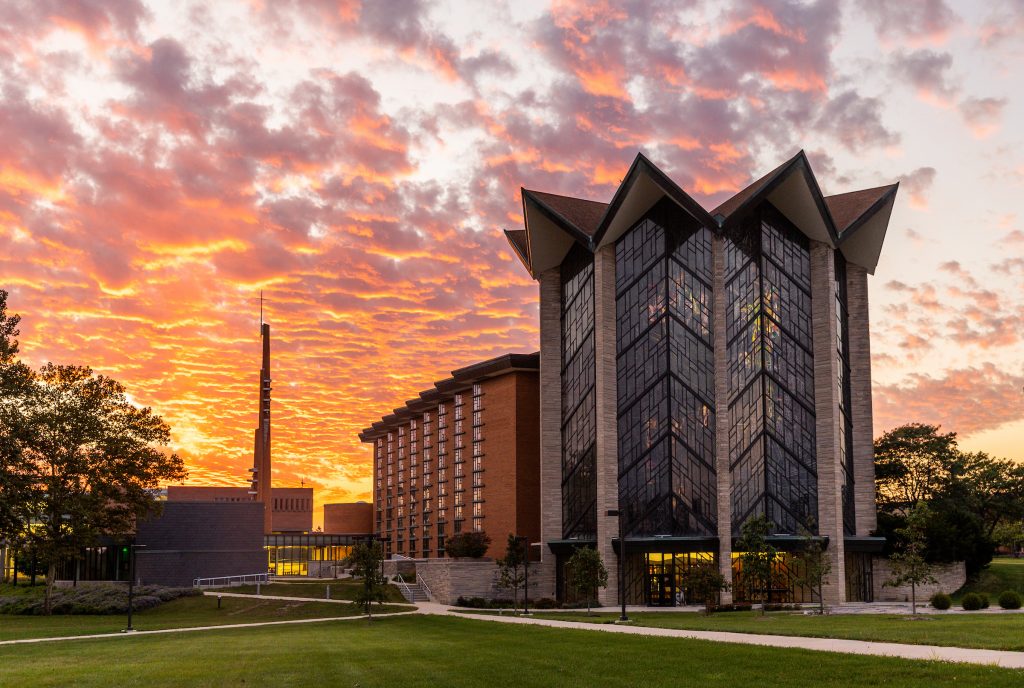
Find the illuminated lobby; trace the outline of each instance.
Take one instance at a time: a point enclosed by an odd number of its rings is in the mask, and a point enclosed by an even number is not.
[[[794,583],[790,556],[807,530],[822,542],[833,567],[823,594],[828,603],[873,600],[872,560],[883,544],[876,536],[867,277],[875,272],[898,188],[895,184],[824,197],[803,151],[709,211],[640,154],[608,203],[522,189],[524,228],[505,232],[508,241],[530,275],[540,284],[541,556],[561,599],[569,595],[563,564],[578,546],[597,547],[609,570],[608,586],[600,594],[602,604],[617,604],[619,553],[624,553],[626,601],[631,604],[672,605],[685,597],[681,576],[694,561],[714,561],[731,585],[721,601],[812,601],[814,595]],[[743,580],[734,546],[747,519],[763,514],[772,522],[770,542],[780,550],[771,590],[755,590]]]

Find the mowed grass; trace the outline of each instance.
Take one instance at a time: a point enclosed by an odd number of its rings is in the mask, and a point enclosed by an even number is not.
[[[327,582],[323,581],[302,582],[298,581],[278,581],[260,585],[260,591],[261,595],[271,595],[317,599],[327,599],[327,588],[330,588],[330,599],[337,600],[352,600],[357,590],[361,588],[363,584],[362,579],[340,579]],[[223,592],[242,594],[256,594],[256,585],[244,585],[217,589]],[[398,603],[406,602],[398,588],[392,584],[385,586],[388,597],[386,601]]]
[[[214,596],[181,598],[133,615],[133,627],[139,630],[148,630],[302,619],[356,616],[363,613],[356,605],[322,602],[296,602],[276,600],[222,597],[220,610]],[[40,616],[0,615],[0,640],[96,634],[118,632],[126,626],[126,615],[68,615]],[[374,607],[373,614],[414,610],[413,606],[386,605]],[[0,680],[0,686],[9,685]]]
[[[271,627],[0,647],[0,685],[104,687],[115,685],[176,686],[265,686],[306,688],[312,685],[373,687],[462,686],[601,686],[800,687],[897,686],[901,688],[933,688],[937,685],[1020,687],[1024,672],[990,667],[847,655],[677,639],[655,638],[504,624],[460,618],[416,616],[305,625]]]
[[[967,584],[953,595],[955,602],[959,603],[964,594],[971,592],[983,592],[989,595],[991,604],[996,606],[999,594],[1007,590],[1013,590],[1024,595],[1024,558],[1016,559],[1009,557],[999,557],[990,562],[989,566],[980,573],[976,580]]]
[[[634,625],[676,629],[719,631],[759,634],[814,637],[1019,651],[1024,650],[1024,614],[947,614],[922,616],[914,619],[908,615],[854,614],[816,616],[788,613],[770,613],[762,617],[758,612],[727,612],[707,617],[697,613],[679,612],[672,613],[640,612],[629,615]],[[599,613],[589,616],[584,612],[535,612],[533,617],[588,623],[610,623],[619,617],[618,613]]]

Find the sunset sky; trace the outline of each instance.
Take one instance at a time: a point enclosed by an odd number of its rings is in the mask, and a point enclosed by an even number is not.
[[[357,432],[454,369],[499,354],[537,349],[537,289],[500,234],[502,228],[522,228],[520,186],[607,201],[640,150],[708,209],[803,148],[826,194],[902,182],[882,257],[871,283],[875,433],[914,420],[958,431],[965,447],[1024,461],[1024,0],[885,2],[537,2],[257,0],[241,1],[7,0],[0,9],[0,282],[22,323],[21,349],[27,361],[86,364],[125,383],[134,401],[152,407],[172,425],[173,448],[186,458],[192,484],[240,484],[251,459],[257,405],[260,289],[273,336],[275,484],[316,486],[318,503],[369,498],[371,465]]]

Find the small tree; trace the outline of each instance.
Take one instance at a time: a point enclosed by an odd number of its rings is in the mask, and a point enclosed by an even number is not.
[[[587,597],[587,614],[591,615],[591,601],[598,589],[607,586],[608,574],[599,551],[590,547],[582,547],[577,549],[568,561],[566,566],[572,586]]]
[[[379,541],[362,541],[353,546],[349,555],[344,562],[345,566],[351,567],[354,576],[363,579],[363,586],[356,591],[353,600],[355,604],[363,607],[364,612],[368,617],[372,616],[371,611],[372,603],[382,604],[387,598],[382,568],[384,556],[383,544]]]
[[[497,561],[499,576],[499,587],[513,591],[513,612],[518,608],[518,593],[521,587],[525,584],[526,568],[528,564],[526,557],[526,539],[509,533],[505,556]]]
[[[1018,520],[1000,522],[994,529],[992,538],[999,545],[1007,548],[1015,558],[1020,557],[1021,546],[1024,541],[1024,521]]]
[[[894,587],[909,584],[911,589],[912,615],[916,615],[916,586],[937,582],[931,572],[931,567],[924,558],[924,552],[927,545],[926,527],[931,513],[926,502],[920,502],[911,509],[907,517],[907,525],[898,531],[904,542],[902,549],[891,556],[892,576],[884,585]]]
[[[683,573],[682,580],[684,587],[689,592],[691,599],[701,600],[705,605],[705,614],[709,616],[713,613],[714,607],[721,592],[728,590],[729,585],[714,561],[698,561],[690,564]]]
[[[794,557],[794,561],[798,572],[795,578],[795,584],[809,588],[819,597],[819,613],[824,615],[825,611],[823,591],[824,584],[832,570],[832,562],[825,550],[825,545],[822,539],[815,536],[811,530],[814,526],[814,521],[810,520],[806,527],[800,526],[801,547]]]
[[[490,537],[482,530],[456,534],[447,539],[445,545],[446,554],[453,558],[480,558],[485,555],[492,541]]]
[[[772,523],[764,514],[748,518],[741,528],[741,536],[736,545],[741,563],[743,580],[752,594],[754,584],[764,593],[761,608],[761,615],[765,614],[770,595],[774,561],[777,555],[777,549],[768,543],[767,538],[771,531]]]

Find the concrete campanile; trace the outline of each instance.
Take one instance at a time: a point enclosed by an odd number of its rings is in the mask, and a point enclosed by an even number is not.
[[[262,361],[259,380],[260,384],[258,416],[258,426],[255,431],[253,478],[253,489],[249,490],[255,501],[263,502],[264,520],[264,531],[267,535],[272,532],[272,524],[273,506],[271,492],[272,471],[271,466],[271,413],[270,409],[271,395],[270,348],[270,325],[262,322],[261,327]]]

